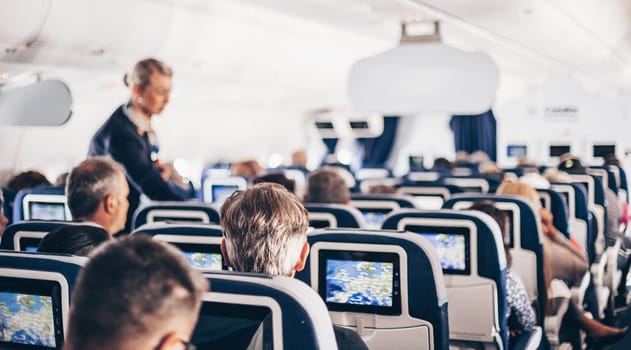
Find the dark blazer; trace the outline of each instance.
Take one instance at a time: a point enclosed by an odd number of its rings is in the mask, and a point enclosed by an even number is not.
[[[140,194],[143,193],[153,200],[184,200],[181,194],[174,191],[162,178],[159,171],[154,167],[151,157],[152,148],[146,133],[140,133],[138,129],[125,114],[121,105],[95,134],[92,139],[88,153],[88,157],[99,156],[108,156],[119,163],[125,168],[130,190],[128,198],[130,205],[127,217],[126,232],[130,229],[133,214],[139,205]]]

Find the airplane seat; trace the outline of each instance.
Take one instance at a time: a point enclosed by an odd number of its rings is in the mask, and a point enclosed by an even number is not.
[[[155,222],[145,224],[135,229],[131,234],[143,234],[150,235],[154,239],[170,243],[178,247],[189,264],[195,268],[205,271],[223,270],[227,269],[227,265],[221,254],[220,246],[223,236],[220,226],[212,224],[169,222]]]
[[[494,181],[488,178],[479,175],[477,176],[448,176],[441,179],[443,183],[450,185],[454,185],[464,189],[465,192],[478,193],[487,193],[491,192],[491,188],[496,189],[499,184],[498,181]],[[491,182],[493,182],[493,186],[491,186]]]
[[[400,184],[403,180],[399,178],[389,177],[387,178],[374,179],[370,179],[357,180],[358,184],[356,187],[360,190],[351,193],[351,194],[360,193],[366,194],[370,194],[372,186],[386,186],[395,187]]]
[[[75,224],[81,224],[80,222],[58,221],[22,221],[11,224],[7,227],[0,239],[0,249],[4,250],[23,251],[36,252],[39,244],[46,234],[58,227]]]
[[[351,205],[360,211],[364,217],[366,224],[366,228],[376,229],[380,229],[384,219],[390,213],[401,208],[414,208],[414,198],[410,196],[389,194],[351,194]]]
[[[0,251],[0,308],[2,322],[6,325],[27,325],[22,329],[18,329],[13,336],[0,340],[0,348],[22,348],[29,347],[30,341],[37,337],[46,345],[45,349],[62,349],[64,340],[64,333],[67,328],[69,307],[71,303],[71,295],[81,268],[87,262],[87,258],[67,255],[60,255],[20,252]],[[28,306],[22,305],[19,299],[25,296],[29,298]],[[38,324],[43,327],[30,328],[29,324]],[[37,314],[31,310],[40,310]]]
[[[337,349],[333,327],[325,305],[317,294],[308,286],[298,280],[283,276],[273,276],[251,273],[221,272],[210,272],[205,274],[211,284],[211,290],[204,294],[198,321],[190,341],[200,349],[246,348],[251,344],[260,349],[301,349],[306,350],[329,349]]]
[[[195,222],[219,224],[219,210],[214,206],[208,203],[188,202],[162,201],[152,201],[141,205],[135,212],[132,219],[132,230],[133,230],[147,223],[159,221],[174,221]]]
[[[437,182],[441,177],[449,175],[449,172],[443,171],[412,171],[404,176],[404,181],[412,183],[419,182],[423,183],[432,182]]]
[[[520,197],[501,195],[474,195],[462,194],[455,196],[446,202],[444,207],[448,209],[467,209],[477,201],[484,200],[489,200],[494,202],[498,209],[505,211],[509,217],[511,251],[513,268],[522,279],[530,298],[534,302],[539,325],[543,324],[545,312],[544,312],[546,289],[544,274],[542,237],[539,221],[531,204]]]
[[[417,235],[407,232],[397,232],[333,229],[315,230],[307,235],[312,250],[304,270],[295,274],[297,278],[310,285],[324,299],[334,324],[356,331],[371,349],[385,349],[395,344],[399,348],[410,348],[444,350],[449,349],[449,329],[447,297],[438,255],[431,244]],[[380,295],[357,297],[358,292],[367,291],[361,281],[378,286]]]
[[[13,190],[3,187],[2,190],[3,200],[2,205],[3,209],[3,213],[6,219],[8,220],[7,225],[10,225],[13,221],[13,207],[16,194]]]
[[[418,209],[424,209],[431,210],[440,209],[445,201],[453,195],[459,193],[464,193],[464,189],[454,185],[450,185],[439,182],[405,182],[396,186],[396,194],[409,195],[414,198],[415,207]]]
[[[552,189],[536,189],[542,201],[542,206],[548,210],[553,214],[553,224],[560,232],[567,236],[570,234],[569,213],[568,206],[560,193]],[[585,250],[587,245],[582,245]]]
[[[13,207],[13,222],[25,220],[65,220],[70,221],[72,218],[66,202],[65,191],[64,187],[58,187],[41,186],[33,188],[25,189],[18,192],[15,196]]]
[[[506,316],[506,259],[503,246],[502,235],[496,222],[486,214],[473,211],[464,211],[443,209],[439,211],[422,211],[411,209],[403,209],[387,217],[382,228],[410,231],[423,236],[434,245],[439,253],[449,302],[449,327],[451,346],[469,348],[473,346],[480,346],[487,348],[508,349],[509,334]]]
[[[205,176],[201,184],[201,196],[202,202],[213,203],[220,205],[236,190],[242,190],[246,189],[248,185],[248,181],[246,178],[239,176],[232,176],[229,169],[219,169],[222,173],[216,176],[210,175]],[[226,170],[228,174],[223,174]]]
[[[364,218],[361,212],[355,208],[349,205],[337,204],[313,203],[304,203],[304,206],[308,212],[310,226],[314,228],[324,228],[328,227],[333,228],[341,227],[350,228],[364,228],[366,225]]]

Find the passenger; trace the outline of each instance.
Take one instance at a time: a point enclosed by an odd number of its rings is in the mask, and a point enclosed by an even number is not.
[[[436,158],[432,167],[431,170],[435,171],[444,172],[451,172],[454,166],[452,162],[445,158],[441,157],[440,158]]]
[[[4,197],[3,192],[4,191],[0,190],[0,238],[4,232],[9,221],[8,220],[6,216],[5,218],[4,207]]]
[[[536,323],[535,314],[524,285],[519,275],[511,269],[512,265],[512,257],[510,251],[509,223],[507,214],[503,211],[498,209],[492,201],[486,200],[475,202],[469,209],[483,212],[491,216],[498,224],[503,235],[504,249],[507,260],[506,287],[507,317],[510,334],[511,344],[523,333],[531,332]]]
[[[289,192],[295,194],[296,184],[295,180],[289,179],[282,173],[272,173],[257,177],[253,182],[253,184],[264,183],[266,182],[279,184],[286,188]]]
[[[369,187],[369,194],[395,194],[397,189],[393,186],[384,184],[376,184]]]
[[[117,163],[110,159],[103,157],[96,157],[84,161],[71,171],[66,188],[66,193],[68,206],[74,219],[85,222],[90,222],[102,227],[112,235],[116,234],[125,228],[125,224],[128,216],[129,204],[128,200],[129,188],[125,178],[123,168]]]
[[[323,167],[310,173],[307,178],[307,193],[305,197],[305,202],[313,203],[350,204],[350,192],[344,179],[331,167]]]
[[[504,194],[522,196],[538,209],[543,231],[544,270],[549,271],[551,276],[546,276],[547,289],[550,294],[550,279],[562,279],[576,285],[588,269],[588,264],[586,254],[572,243],[553,226],[551,213],[540,207],[540,201],[537,192],[527,185],[519,182],[513,183],[504,182],[498,189],[497,194]],[[623,338],[629,331],[628,327],[621,329],[610,327],[586,316],[581,306],[572,303],[568,310],[570,319],[576,322],[589,336],[589,342],[596,348],[608,344],[616,342]]]
[[[191,268],[178,250],[167,244],[143,235],[133,235],[102,245],[91,254],[91,259],[81,271],[74,289],[65,346],[65,350],[102,349],[137,350],[166,349],[192,349],[189,340],[197,320],[203,294],[208,288],[208,282],[202,275]]]
[[[28,170],[15,175],[9,180],[6,187],[16,193],[20,191],[20,190],[32,188],[40,186],[52,186],[52,185],[45,175],[38,171],[34,170]]]
[[[518,182],[509,183],[509,182],[502,183],[496,193],[500,195],[516,195],[522,197],[528,201],[537,209],[536,213],[540,219],[544,237],[543,245],[546,258],[549,259],[552,274],[551,278],[562,279],[570,282],[574,285],[578,284],[589,267],[586,253],[582,249],[578,244],[573,243],[554,227],[552,214],[547,210],[541,207],[539,196],[533,188],[524,183]]]
[[[255,160],[246,160],[248,161],[237,162],[232,165],[231,170],[232,175],[236,176],[240,176],[246,178],[249,182],[253,180],[260,173],[262,169],[261,165]]]
[[[244,191],[237,191],[223,203],[221,210],[221,225],[224,236],[221,246],[222,253],[227,264],[237,271],[246,272],[254,272],[292,277],[305,267],[309,250],[306,234],[309,224],[306,210],[296,196],[291,194],[278,184],[266,183],[256,185]],[[334,326],[336,338],[339,349],[367,349],[366,345],[356,333],[346,329]]]
[[[151,124],[153,116],[161,113],[168,102],[171,88],[172,70],[162,62],[151,57],[138,62],[135,66],[131,76],[125,75],[124,80],[125,84],[131,88],[131,96],[129,102],[117,108],[106,122],[93,136],[88,153],[88,157],[99,156],[108,156],[123,165],[129,184],[130,191],[128,197],[130,208],[127,215],[126,229],[130,229],[132,216],[139,205],[141,193],[154,200],[183,200],[181,193],[175,192],[168,183],[169,174],[168,170],[158,159],[159,146],[156,134]]]
[[[300,149],[295,151],[291,154],[291,167],[295,168],[306,169],[307,165],[307,154],[305,150],[304,149]]]
[[[66,225],[58,228],[47,234],[39,244],[37,251],[43,253],[48,253],[67,254],[79,256],[87,256],[98,246],[102,243],[106,242],[112,238],[105,229],[91,225]]]

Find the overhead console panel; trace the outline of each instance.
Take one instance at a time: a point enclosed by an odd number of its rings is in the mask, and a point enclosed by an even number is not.
[[[437,34],[431,35],[431,40],[406,36],[404,31],[401,45],[373,57],[363,59],[355,63],[350,72],[348,87],[349,94],[355,108],[360,111],[394,115],[413,115],[428,112],[471,115],[483,113],[489,109],[494,102],[498,85],[498,68],[495,63],[487,54],[467,52],[442,44]]]

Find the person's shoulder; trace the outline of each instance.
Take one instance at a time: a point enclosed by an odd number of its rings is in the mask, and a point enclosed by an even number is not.
[[[337,343],[339,350],[368,350],[368,348],[364,342],[358,334],[352,330],[334,325],[333,327]]]

